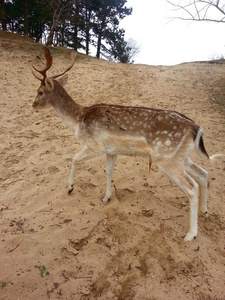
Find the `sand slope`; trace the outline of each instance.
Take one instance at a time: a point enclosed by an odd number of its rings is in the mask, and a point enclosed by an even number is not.
[[[32,105],[39,83],[31,74],[31,63],[42,65],[42,46],[16,36],[6,35],[0,33],[0,58],[1,62],[0,85],[0,217],[0,299],[31,299],[86,299],[118,300],[161,299],[225,299],[224,277],[225,261],[225,217],[224,201],[225,187],[224,182],[225,160],[217,159],[214,164],[201,160],[193,153],[192,158],[209,171],[208,219],[199,216],[199,231],[197,239],[189,243],[183,242],[183,236],[187,233],[189,222],[189,204],[183,193],[154,167],[149,175],[148,161],[141,158],[118,157],[113,175],[113,196],[109,204],[101,203],[105,190],[105,157],[99,157],[81,164],[76,172],[76,184],[72,195],[67,195],[67,184],[72,156],[82,148],[52,110],[33,110]],[[221,64],[198,63],[184,64],[172,67],[115,64],[80,55],[70,73],[66,89],[79,104],[88,105],[101,102],[128,105],[140,105],[177,110],[193,119],[204,128],[205,145],[209,154],[225,152],[225,121],[224,108],[211,101],[215,82],[225,75],[225,67]],[[69,62],[69,52],[54,50],[54,65],[51,75],[63,69]]]

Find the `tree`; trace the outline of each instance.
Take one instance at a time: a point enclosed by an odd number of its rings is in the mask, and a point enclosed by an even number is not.
[[[124,41],[124,43],[122,43],[122,48],[119,44],[119,49],[115,48],[117,49],[117,53],[116,55],[119,62],[124,63],[132,63],[134,62],[133,58],[140,52],[140,46],[138,46],[136,41],[131,38],[127,41]]]
[[[63,17],[63,15],[67,15],[68,11],[71,11],[72,9],[72,1],[68,0],[63,0],[65,1],[59,0],[50,0],[47,2],[44,0],[43,0],[45,4],[50,11],[51,15],[50,28],[46,44],[47,46],[52,45],[55,31],[57,31],[57,27],[59,26],[60,22],[62,22],[66,19],[62,19]]]
[[[132,9],[125,6],[127,0],[31,0],[0,0],[0,28],[6,30],[28,36],[39,42],[49,45],[62,46],[76,49],[84,49],[88,55],[90,46],[96,47],[96,53],[98,58],[102,55],[110,60],[130,62],[131,47],[127,43],[124,38],[124,30],[119,28],[119,22],[126,16],[131,14]]]
[[[225,23],[225,6],[224,1],[216,0],[179,0],[173,1],[167,0],[168,3],[172,5],[175,9],[176,11],[181,12],[181,16],[177,17],[178,18],[182,20],[201,21],[207,21],[221,23]]]
[[[29,34],[29,24],[28,17],[29,19],[28,10],[28,0],[24,0],[24,35],[28,36]]]
[[[5,32],[7,30],[6,26],[5,15],[5,1],[3,0],[1,0],[1,4],[0,8],[1,8],[0,14],[0,18],[2,26],[2,28]]]
[[[21,34],[23,34],[24,30],[23,7],[21,6],[21,2],[17,0],[12,0],[14,1],[7,1],[5,2],[6,22],[8,26],[9,31],[14,32]]]
[[[45,5],[39,0],[29,0],[28,3],[28,18],[29,36],[35,40],[37,42],[42,42],[45,35],[46,29],[46,25],[48,21],[50,18],[49,10],[46,10],[46,3]]]
[[[3,1],[1,0],[1,5],[0,10],[2,29],[7,30],[11,32],[15,32],[23,35],[27,35],[32,37],[36,36],[36,29],[42,27],[44,22],[41,18],[43,11],[40,5],[40,0],[7,0]],[[44,30],[42,28],[41,33],[41,37]],[[40,41],[40,33],[39,38],[35,40]]]
[[[75,11],[73,19],[73,22],[71,23],[72,27],[71,34],[73,42],[73,48],[76,50],[82,48],[83,48],[82,43],[83,40],[80,36],[79,38],[79,33],[83,27],[84,22],[81,16],[81,11],[83,6],[82,4],[82,0],[75,0],[73,7],[75,6]]]
[[[130,38],[127,42],[124,37],[125,32],[123,29],[119,29],[117,32],[109,33],[110,38],[107,42],[107,45],[102,45],[104,51],[103,52],[103,56],[109,60],[118,62],[123,63],[134,63],[133,59],[135,56],[140,50],[140,46],[138,46],[135,40],[131,39]],[[109,45],[109,47],[106,46]]]
[[[98,0],[98,6],[96,10],[96,16],[93,28],[95,34],[97,38],[97,50],[96,57],[100,58],[102,45],[102,41],[104,40],[109,41],[111,37],[112,39],[113,33],[117,34],[119,25],[119,20],[123,19],[126,16],[131,14],[132,12],[132,8],[123,7],[127,1],[125,0]]]
[[[93,8],[93,1],[89,0],[84,0],[84,8],[83,6],[84,14],[84,27],[86,46],[86,52],[87,56],[89,54],[89,50],[91,39],[92,20]]]

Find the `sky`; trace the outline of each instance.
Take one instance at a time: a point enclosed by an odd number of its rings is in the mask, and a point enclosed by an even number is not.
[[[120,23],[121,27],[125,29],[125,36],[126,40],[130,38],[134,39],[140,47],[140,53],[135,57],[134,62],[139,64],[156,65],[176,65],[184,62],[199,61],[204,61],[209,60],[218,56],[225,55],[225,23],[186,21],[171,18],[175,16],[175,12],[172,6],[168,4],[166,0],[127,0],[126,7],[133,7],[132,15],[124,18]],[[177,12],[176,16],[180,16]]]

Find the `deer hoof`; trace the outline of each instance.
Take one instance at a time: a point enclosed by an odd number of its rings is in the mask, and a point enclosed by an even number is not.
[[[184,240],[185,242],[188,241],[193,241],[191,240],[196,239],[197,234],[191,233],[190,232],[185,236]]]
[[[104,203],[106,203],[110,201],[110,197],[104,197],[102,201]]]
[[[205,218],[208,218],[208,212],[206,210],[204,213]]]
[[[71,185],[71,186],[68,190],[68,194],[71,194],[74,189],[73,185]]]

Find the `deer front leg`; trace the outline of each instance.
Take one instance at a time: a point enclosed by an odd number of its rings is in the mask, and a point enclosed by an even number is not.
[[[110,200],[111,196],[111,182],[112,174],[114,167],[117,156],[118,155],[113,155],[107,154],[106,167],[107,184],[106,189],[106,194],[102,201],[104,202],[108,202]]]
[[[75,174],[77,166],[77,164],[81,162],[82,161],[98,156],[99,154],[98,152],[94,152],[85,146],[80,152],[75,155],[73,159],[70,173],[69,177],[68,186],[68,194],[69,194],[73,191],[74,187],[74,182]]]

